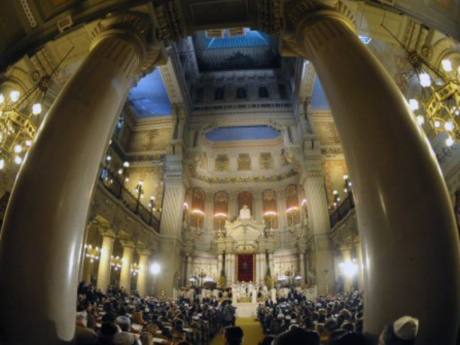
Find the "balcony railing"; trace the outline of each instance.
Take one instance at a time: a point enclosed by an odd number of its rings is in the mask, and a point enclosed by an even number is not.
[[[343,219],[344,219],[347,215],[355,206],[352,194],[349,194],[343,201],[343,202],[338,205],[338,207],[333,210],[330,215],[330,222],[331,228],[332,228]]]
[[[153,212],[140,203],[139,199],[130,192],[124,186],[122,181],[120,181],[119,177],[111,172],[109,169],[103,168],[99,176],[100,181],[105,188],[116,198],[120,200],[125,206],[127,208],[134,213],[144,222],[148,225],[152,227],[158,233],[160,228],[160,223],[157,217],[153,213]]]

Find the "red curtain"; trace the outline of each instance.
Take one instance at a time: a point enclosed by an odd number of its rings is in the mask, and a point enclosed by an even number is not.
[[[251,254],[241,254],[239,255],[238,256],[238,281],[242,282],[243,281],[247,282],[252,281],[254,281],[253,276],[253,255]]]

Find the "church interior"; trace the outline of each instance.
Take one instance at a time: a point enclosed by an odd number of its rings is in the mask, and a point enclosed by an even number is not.
[[[457,0],[74,0],[5,0],[0,3],[0,286],[0,345],[115,344],[230,344],[376,344],[459,345],[460,323],[460,4]],[[294,333],[315,335],[317,342],[291,340]]]

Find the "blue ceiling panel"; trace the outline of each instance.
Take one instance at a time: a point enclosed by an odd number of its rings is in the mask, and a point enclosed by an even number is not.
[[[206,38],[207,45],[206,49],[223,49],[230,48],[253,47],[265,47],[270,45],[270,38],[264,33],[257,31],[251,30],[247,30],[244,35],[234,36],[230,36],[226,31],[223,38]]]
[[[330,106],[319,79],[316,79],[314,83],[313,89],[312,96],[311,106],[313,110],[326,110],[330,109]]]
[[[138,116],[143,118],[159,116],[167,116],[172,114],[172,106],[162,79],[161,74],[159,69],[155,69],[153,72],[147,75],[139,81],[139,82],[131,91],[129,95],[129,100],[135,109]]]
[[[280,132],[272,127],[263,125],[258,125],[256,126],[245,126],[223,127],[219,127],[212,130],[206,133],[206,138],[211,141],[221,142],[224,141],[251,140],[261,140],[274,139],[280,136]]]

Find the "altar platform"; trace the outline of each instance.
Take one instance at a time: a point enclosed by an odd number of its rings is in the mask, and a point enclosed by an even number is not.
[[[251,317],[256,318],[257,314],[257,303],[242,303],[240,302],[235,305],[236,309],[236,317],[239,318],[244,318]]]

